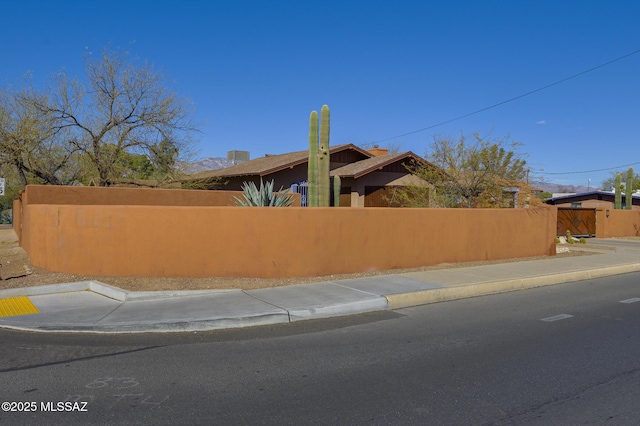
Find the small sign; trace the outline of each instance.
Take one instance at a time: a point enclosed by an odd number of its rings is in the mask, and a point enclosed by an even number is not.
[[[4,196],[5,194],[5,180],[4,178],[0,178],[0,196]]]

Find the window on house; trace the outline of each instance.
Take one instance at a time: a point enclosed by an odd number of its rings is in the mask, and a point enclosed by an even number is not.
[[[582,208],[582,203],[578,202],[572,202],[571,205],[572,208]]]

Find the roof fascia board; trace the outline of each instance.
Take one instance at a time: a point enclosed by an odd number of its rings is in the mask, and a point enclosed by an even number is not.
[[[378,170],[389,165],[409,158],[417,161],[426,166],[430,164],[424,160],[410,151],[408,151],[391,158],[384,162],[375,165],[361,171],[352,175],[343,175],[346,177],[352,177],[356,179]]]
[[[308,154],[304,158],[264,171],[259,174],[261,176],[265,176],[276,172],[294,167],[308,162]],[[370,158],[374,157],[373,154],[361,149],[356,146],[352,144],[343,144],[332,148],[330,145],[330,155],[334,153],[345,151],[350,149],[360,153]]]

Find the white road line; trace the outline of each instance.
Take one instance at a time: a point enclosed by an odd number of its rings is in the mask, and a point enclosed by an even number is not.
[[[640,302],[640,298],[639,298],[635,297],[637,298],[632,298],[620,301],[620,303],[624,303],[628,304],[631,303]]]
[[[560,314],[558,315],[557,315],[541,319],[541,321],[550,322],[556,321],[573,317],[573,315],[565,314]]]

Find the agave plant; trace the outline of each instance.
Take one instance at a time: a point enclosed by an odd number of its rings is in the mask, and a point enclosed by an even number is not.
[[[234,197],[238,206],[262,206],[283,207],[290,206],[294,203],[294,198],[293,194],[289,193],[289,190],[283,190],[282,186],[276,194],[273,190],[274,184],[274,179],[264,184],[261,177],[260,184],[260,189],[257,188],[254,182],[243,182],[242,189],[244,193],[243,195],[244,199]]]

